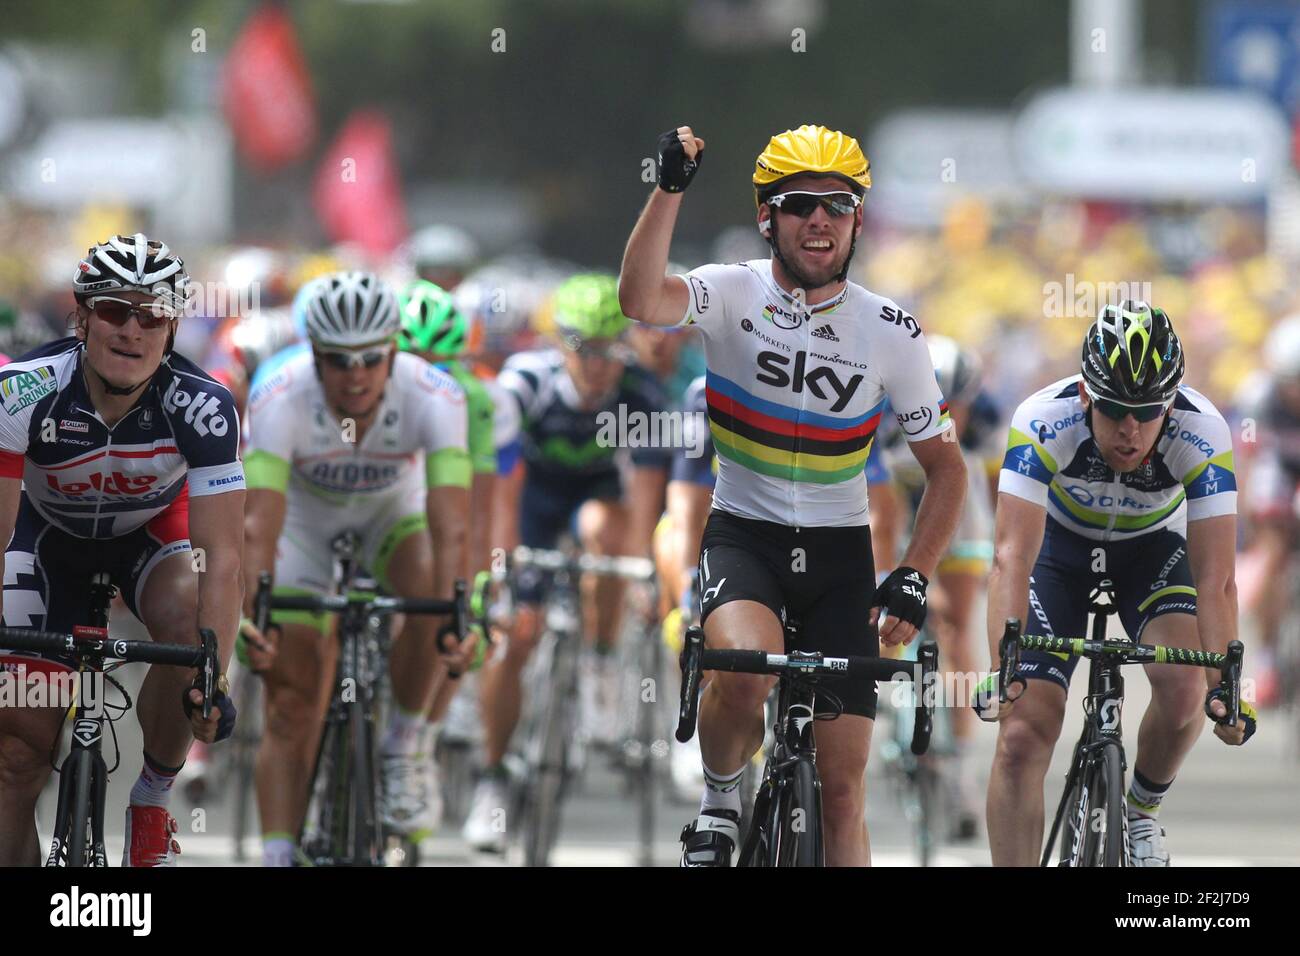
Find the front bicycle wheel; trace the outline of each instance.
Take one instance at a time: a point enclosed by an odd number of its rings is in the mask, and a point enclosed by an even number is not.
[[[255,774],[256,756],[260,746],[262,717],[261,678],[247,670],[241,670],[236,691],[239,698],[238,709],[241,715],[230,742],[232,746],[230,757],[234,791],[232,833],[234,860],[242,863],[246,857],[244,842],[252,827],[255,801]]]
[[[1089,803],[1080,865],[1091,867],[1117,867],[1127,865],[1125,854],[1125,812],[1124,779],[1119,745],[1106,745],[1092,760],[1088,777]]]
[[[76,752],[73,762],[74,774],[74,789],[69,821],[66,866],[71,867],[84,867],[90,865],[87,837],[90,823],[90,796],[94,778],[94,767],[93,752],[88,749],[81,749]]]
[[[778,865],[785,867],[813,867],[824,866],[820,788],[813,759],[806,757],[798,760],[794,767],[784,806],[784,813],[780,825]]]
[[[576,635],[552,635],[552,665],[542,692],[546,694],[531,755],[532,775],[525,799],[523,827],[524,861],[528,867],[547,866],[558,835],[562,798],[568,774],[568,749],[574,726],[573,706],[576,695],[577,656]]]

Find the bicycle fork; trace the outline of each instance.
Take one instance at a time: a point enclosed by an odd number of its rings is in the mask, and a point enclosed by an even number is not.
[[[72,750],[64,763],[60,778],[53,838],[45,866],[58,867],[61,851],[65,854],[67,867],[107,867],[104,826],[104,809],[106,801],[107,768],[100,751],[102,719],[80,718],[74,723]],[[86,840],[88,822],[91,840],[89,848]]]

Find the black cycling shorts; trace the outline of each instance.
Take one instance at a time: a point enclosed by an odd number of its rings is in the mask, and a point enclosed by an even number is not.
[[[90,539],[76,537],[47,522],[23,493],[13,536],[5,552],[4,625],[11,627],[67,633],[75,626],[89,624],[91,576],[106,571],[131,613],[140,619],[139,605],[150,573],[164,560],[174,554],[189,552],[189,500],[187,490],[144,526],[116,538]],[[64,660],[60,655],[46,655],[51,660]]]
[[[771,609],[783,623],[790,619],[800,623],[798,645],[787,643],[786,651],[819,651],[828,656],[879,656],[879,641],[876,627],[868,623],[871,599],[876,587],[869,526],[800,528],[738,516],[715,509],[710,514],[702,539],[700,562],[701,623],[718,607],[735,600],[757,601]],[[875,719],[877,692],[875,681],[841,677],[820,680],[820,687],[843,702],[843,712]],[[836,710],[824,693],[817,694],[817,713],[830,713]]]
[[[1138,642],[1146,625],[1157,616],[1170,613],[1196,614],[1197,604],[1185,537],[1167,529],[1119,541],[1101,542],[1076,534],[1049,517],[1040,551],[1030,578],[1029,605],[1024,634],[1069,638],[1084,637],[1091,591],[1101,574],[1093,570],[1095,549],[1104,550],[1104,575],[1113,582],[1119,623],[1131,640]],[[1021,672],[1026,678],[1052,681],[1066,690],[1079,657],[1039,651],[1021,652]]]

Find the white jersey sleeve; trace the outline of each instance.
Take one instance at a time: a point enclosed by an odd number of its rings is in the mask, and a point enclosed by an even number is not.
[[[411,434],[426,455],[451,462],[451,469],[439,469],[440,480],[429,484],[442,483],[459,484],[462,460],[465,467],[469,467],[467,401],[463,390],[451,375],[410,353],[398,353],[393,374],[405,404],[402,415],[412,423]],[[466,471],[464,485],[468,485],[469,475]]]
[[[699,267],[684,275],[676,275],[686,284],[688,291],[688,306],[678,326],[698,326],[707,335],[709,331],[722,325],[727,317],[727,302],[739,303],[746,301],[756,284],[753,273],[742,264],[707,264]]]
[[[1007,446],[999,476],[998,491],[1027,500],[1046,508],[1052,481],[1061,467],[1058,460],[1071,453],[1065,438],[1065,428],[1077,423],[1074,417],[1081,414],[1068,398],[1053,397],[1050,391],[1063,383],[1057,383],[1032,395],[1020,404],[1013,415],[1008,435]]]
[[[952,427],[947,404],[937,382],[930,353],[923,334],[913,318],[891,301],[877,296],[880,305],[877,320],[871,324],[874,340],[871,350],[872,355],[887,356],[887,360],[877,363],[877,371],[899,427],[908,442],[924,441],[947,431]]]
[[[1163,456],[1171,474],[1184,485],[1187,501],[1187,522],[1237,513],[1237,490],[1231,429],[1217,408],[1203,394],[1183,385],[1166,424],[1165,436],[1169,441]]]

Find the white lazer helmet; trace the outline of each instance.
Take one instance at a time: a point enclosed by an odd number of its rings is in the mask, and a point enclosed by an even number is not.
[[[73,277],[73,294],[79,304],[99,293],[129,291],[151,294],[179,312],[183,308],[190,278],[181,259],[172,253],[164,242],[148,239],[142,232],[130,236],[115,236],[90,248],[78,265]]]
[[[304,304],[306,334],[314,344],[338,347],[353,347],[377,342],[395,337],[401,326],[398,304],[393,290],[373,272],[335,272],[310,283],[313,293]]]
[[[1265,349],[1269,368],[1279,379],[1300,379],[1300,315],[1293,315],[1281,321],[1269,335]]]

